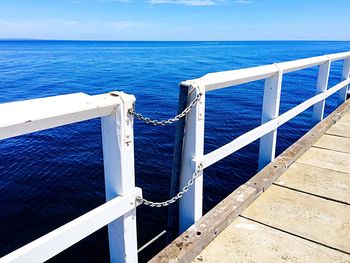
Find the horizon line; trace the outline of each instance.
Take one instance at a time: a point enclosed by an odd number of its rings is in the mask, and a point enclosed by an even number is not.
[[[277,41],[281,42],[285,41],[296,42],[313,42],[317,41],[328,42],[350,42],[350,39],[346,40],[342,39],[332,39],[330,40],[324,39],[271,39],[246,40],[245,39],[233,40],[155,40],[120,40],[116,40],[100,39],[96,40],[90,39],[56,39],[24,38],[0,38],[0,41],[59,41],[67,41],[76,42],[80,41],[93,42],[250,42],[260,42]]]

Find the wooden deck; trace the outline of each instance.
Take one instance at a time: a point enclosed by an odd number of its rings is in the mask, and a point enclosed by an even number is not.
[[[347,113],[334,125],[308,150],[298,159],[258,198],[235,220],[208,245],[193,262],[332,262],[350,262],[350,113]]]
[[[348,101],[309,132],[264,169],[221,202],[201,219],[156,256],[150,262],[191,262],[196,263],[211,262],[333,262],[350,263],[350,105]]]

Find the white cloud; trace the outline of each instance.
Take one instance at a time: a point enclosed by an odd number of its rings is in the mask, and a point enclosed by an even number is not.
[[[219,4],[223,2],[222,0],[149,0],[149,3],[154,4],[180,4],[190,6],[208,6],[215,5]]]
[[[254,2],[253,0],[237,0],[236,3],[239,4],[250,4]]]
[[[129,0],[98,0],[98,1],[106,3],[115,2],[121,2],[128,3],[131,1]]]
[[[177,4],[189,6],[209,6],[221,4],[231,0],[144,0],[147,2],[153,4]],[[111,3],[116,2],[129,3],[136,2],[137,4],[137,0],[96,0],[94,1],[105,3]],[[80,3],[87,0],[70,0],[75,3]],[[245,1],[249,1],[247,0],[242,0]]]
[[[118,2],[126,3],[130,3],[133,1],[131,0],[94,0],[94,1],[102,3],[106,3],[106,4]],[[71,0],[71,2],[75,4],[79,4],[88,2],[88,0]]]

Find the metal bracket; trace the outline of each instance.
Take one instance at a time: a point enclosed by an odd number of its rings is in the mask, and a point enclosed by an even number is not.
[[[204,113],[205,109],[204,108],[205,86],[204,86],[197,82],[199,82],[199,80],[195,81],[196,80],[194,80],[190,81],[182,82],[181,85],[188,86],[189,88],[188,94],[189,96],[193,93],[197,93],[194,96],[198,93],[201,93],[202,95],[201,99],[197,102],[197,116],[198,120],[203,120],[204,118]]]
[[[123,132],[124,134],[124,143],[128,144],[132,141],[133,129],[133,116],[128,112],[129,110],[134,108],[135,101],[135,97],[132,95],[127,94],[123,92],[121,92],[113,91],[108,93],[112,96],[118,97],[122,100],[123,104],[123,108],[125,123],[125,128]]]
[[[205,112],[204,104],[204,100],[205,96],[204,95],[205,91],[205,87],[201,85],[198,85],[197,88],[197,92],[200,92],[202,95],[201,99],[198,102],[198,120],[203,120],[204,118],[204,110]]]
[[[205,88],[203,85],[199,84],[196,82],[192,82],[188,85],[190,85],[189,96],[192,92],[201,93],[202,95],[202,96],[200,100],[198,101],[197,105],[198,112],[197,114],[198,120],[203,120],[204,118],[204,110],[205,112],[204,105],[204,100]]]
[[[203,160],[203,156],[199,158],[192,158],[191,161],[191,165],[193,168],[194,169],[200,165],[203,167]],[[203,169],[205,168],[201,168]]]

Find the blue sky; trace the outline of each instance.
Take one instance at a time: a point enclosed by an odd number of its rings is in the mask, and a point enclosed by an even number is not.
[[[350,0],[184,0],[45,0],[0,0],[0,38],[16,38],[94,40],[350,40]]]

